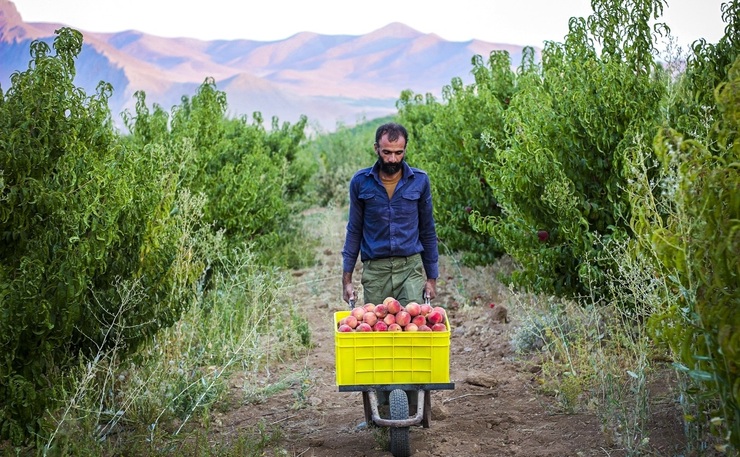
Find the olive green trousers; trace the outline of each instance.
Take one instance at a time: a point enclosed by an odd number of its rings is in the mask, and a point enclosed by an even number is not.
[[[380,304],[387,297],[395,297],[403,306],[412,301],[422,303],[424,287],[426,280],[424,269],[420,254],[416,254],[408,257],[394,257],[365,261],[363,265],[362,280],[364,303]]]

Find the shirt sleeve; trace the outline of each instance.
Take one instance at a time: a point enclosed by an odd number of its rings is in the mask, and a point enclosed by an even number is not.
[[[362,237],[363,211],[363,205],[358,196],[358,180],[354,178],[350,181],[349,192],[349,213],[347,226],[345,243],[342,251],[343,261],[343,272],[353,272],[359,254]]]
[[[437,237],[435,223],[433,215],[433,207],[431,191],[431,187],[427,175],[427,181],[425,185],[420,199],[419,218],[419,238],[423,248],[421,255],[427,278],[432,279],[437,279],[439,274],[438,267],[438,262],[439,258]]]

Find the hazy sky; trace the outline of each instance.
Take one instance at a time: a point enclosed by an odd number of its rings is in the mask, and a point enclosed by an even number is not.
[[[206,39],[234,39],[241,38],[265,41],[280,40],[302,31],[331,35],[362,35],[394,22],[401,22],[423,33],[434,33],[449,41],[466,41],[474,38],[491,42],[541,46],[545,40],[562,42],[567,30],[569,17],[586,17],[591,14],[590,0],[453,0],[442,2],[423,0],[367,0],[360,2],[345,0],[198,0],[12,0],[25,22],[58,22],[84,31],[111,32],[133,29],[165,37],[188,37]],[[723,0],[668,0],[669,6],[664,12],[663,21],[668,24],[679,45],[685,46],[700,37],[716,43],[723,34],[720,6]]]

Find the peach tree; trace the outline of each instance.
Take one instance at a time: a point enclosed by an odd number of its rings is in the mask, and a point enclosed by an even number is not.
[[[261,113],[255,113],[253,123],[244,118],[228,118],[226,114],[228,105],[226,94],[218,89],[213,78],[207,78],[192,97],[183,96],[180,104],[174,107],[170,115],[156,105],[150,111],[143,92],[138,93],[135,113],[125,115],[127,126],[131,132],[130,141],[143,145],[157,142],[167,148],[177,150],[179,145],[187,144],[193,151],[183,163],[178,180],[178,186],[207,197],[202,220],[216,231],[222,231],[230,248],[248,244],[265,264],[296,266],[305,261],[305,254],[292,248],[292,241],[299,237],[294,202],[298,200],[311,173],[311,167],[300,159],[298,152],[304,139],[305,117],[295,124],[285,123],[280,125],[275,117],[269,130],[263,127]]]
[[[642,252],[654,260],[655,274],[665,279],[669,290],[664,305],[649,321],[654,338],[670,347],[677,369],[686,376],[687,386],[684,390],[684,418],[697,443],[711,433],[718,439],[717,448],[732,456],[730,449],[740,450],[740,266],[740,165],[740,1],[723,4],[723,18],[727,24],[724,35],[717,44],[709,44],[702,40],[695,43],[685,72],[677,82],[678,95],[670,106],[672,128],[662,128],[655,139],[653,180],[635,172],[632,189],[633,227]],[[632,168],[638,171],[645,161],[637,159]]]
[[[101,81],[95,94],[89,96],[73,84],[75,73],[74,61],[82,47],[82,34],[64,27],[53,40],[54,55],[46,41],[34,41],[31,45],[31,61],[27,70],[13,73],[10,86],[0,99],[0,236],[0,328],[2,355],[0,366],[0,436],[17,443],[34,436],[44,410],[54,407],[55,391],[69,387],[54,381],[82,360],[114,349],[129,354],[159,329],[170,325],[179,318],[194,280],[197,261],[176,273],[173,263],[178,253],[179,223],[172,211],[176,196],[177,174],[173,172],[173,158],[162,149],[139,150],[121,143],[113,128],[107,102],[113,88]],[[122,283],[140,290],[140,299],[125,306],[120,295]]]
[[[473,229],[468,221],[473,210],[493,217],[502,214],[497,199],[491,192],[485,175],[485,166],[491,152],[483,137],[486,132],[494,132],[495,141],[505,142],[504,114],[515,91],[516,76],[511,67],[511,60],[507,51],[492,52],[486,61],[479,55],[472,58],[474,83],[466,86],[459,77],[443,88],[441,103],[430,95],[424,97],[405,90],[398,102],[400,120],[409,128],[411,137],[408,160],[428,172],[432,180],[436,222],[438,226],[438,235],[444,247],[454,252],[463,252],[463,262],[470,264],[483,264],[492,262],[504,252],[496,239]],[[531,65],[534,57],[533,48],[524,48],[523,65]]]
[[[661,102],[666,90],[661,68],[654,60],[653,34],[649,22],[659,16],[664,2],[657,0],[593,1],[594,13],[588,19],[572,18],[564,43],[547,42],[543,51],[541,66],[528,66],[517,76],[517,88],[505,113],[503,127],[492,126],[486,133],[488,145],[485,176],[491,192],[503,208],[503,216],[493,217],[475,211],[472,221],[475,228],[496,238],[521,267],[514,275],[514,283],[532,290],[570,296],[590,296],[600,298],[607,295],[603,273],[614,265],[608,253],[610,243],[630,236],[630,205],[623,190],[628,183],[623,172],[624,158],[632,148],[650,144],[661,119]],[[506,141],[499,140],[501,127],[506,133]]]

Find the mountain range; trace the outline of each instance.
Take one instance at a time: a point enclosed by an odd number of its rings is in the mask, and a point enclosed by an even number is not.
[[[319,130],[332,131],[338,123],[351,125],[362,119],[372,119],[396,113],[395,104],[403,90],[439,96],[443,87],[459,76],[466,84],[473,81],[471,60],[477,53],[485,58],[494,50],[508,50],[514,67],[521,61],[522,46],[473,40],[462,42],[447,41],[434,34],[425,34],[396,21],[365,35],[324,35],[304,31],[278,41],[257,41],[248,39],[207,41],[190,38],[165,38],[130,30],[114,33],[82,32],[84,39],[83,49],[76,63],[77,73],[75,84],[92,94],[100,79],[111,83],[115,91],[108,103],[114,120],[121,127],[121,111],[133,111],[135,91],[145,91],[148,105],[155,103],[167,110],[179,104],[182,96],[192,96],[208,76],[214,78],[218,89],[226,93],[229,116],[250,116],[259,111],[268,124],[273,115],[281,121],[294,122],[306,114],[310,125]],[[58,28],[74,25],[51,23],[26,23],[11,0],[0,0],[0,89],[7,90],[12,72],[26,70],[29,66],[31,41],[39,39],[51,42]]]

